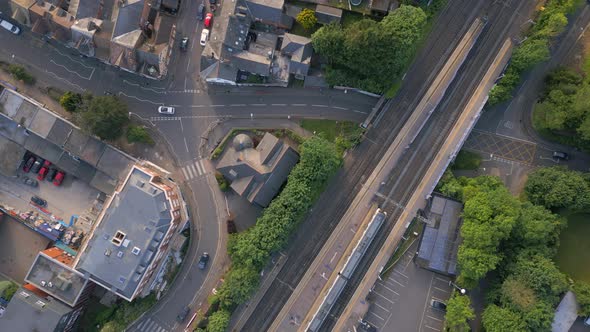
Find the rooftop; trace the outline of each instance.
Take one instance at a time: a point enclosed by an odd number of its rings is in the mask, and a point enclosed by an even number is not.
[[[562,299],[557,308],[553,319],[551,331],[556,332],[568,331],[572,326],[576,320],[578,316],[578,312],[579,306],[577,302],[574,294],[572,291],[568,291]]]
[[[169,203],[163,191],[151,182],[152,176],[135,166],[120,192],[115,193],[106,210],[104,215],[98,222],[86,247],[80,254],[76,269],[89,277],[94,281],[128,299],[132,298],[138,285],[160,246],[162,240],[170,227],[172,219]]]
[[[68,264],[72,264],[73,257],[58,248],[54,247],[39,253],[33,263],[25,280],[40,289],[54,297],[71,306],[75,306],[88,281],[79,273],[71,268]]]
[[[418,253],[418,263],[425,268],[439,272],[444,274],[455,275],[457,266],[457,252],[460,241],[459,234],[461,219],[462,204],[451,199],[435,193],[429,202],[426,213],[426,217],[431,223],[426,226],[423,232]]]
[[[0,331],[23,331],[52,332],[62,330],[66,322],[60,322],[63,316],[72,311],[68,306],[54,299],[44,297],[31,290],[21,287],[16,292],[9,303],[4,313],[0,319]]]

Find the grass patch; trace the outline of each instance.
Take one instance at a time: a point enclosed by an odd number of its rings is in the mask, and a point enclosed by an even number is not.
[[[364,18],[371,18],[369,17],[365,17],[362,13],[348,11],[344,10],[342,16],[341,21],[341,25],[345,28],[349,27],[351,25],[356,22],[361,20]]]
[[[60,102],[60,100],[65,91],[55,87],[47,87],[46,90],[47,95],[52,99],[57,102]]]
[[[13,64],[8,66],[8,72],[16,79],[23,82],[28,85],[33,85],[36,81],[34,77],[28,72],[26,70],[23,66]]]
[[[401,87],[402,82],[401,79],[398,79],[385,93],[384,95],[385,97],[390,99],[394,97],[396,97],[395,96]]]
[[[417,219],[414,219],[411,224],[405,232],[403,237],[400,243],[396,249],[394,253],[389,260],[385,265],[383,272],[383,276],[387,277],[391,271],[393,267],[401,257],[415,241],[417,241],[420,235],[424,228],[425,224]],[[414,235],[415,232],[418,233],[418,237]]]
[[[567,219],[567,228],[561,231],[560,238],[560,245],[555,260],[561,271],[567,274],[574,279],[590,283],[590,264],[586,263],[590,261],[590,241],[587,240],[590,233],[590,213],[565,213],[564,215]]]
[[[354,132],[359,128],[357,124],[352,122],[343,121],[321,120],[307,119],[300,122],[301,127],[317,135],[322,137],[330,142],[334,142],[336,138],[341,135],[346,136]]]
[[[481,163],[481,156],[476,153],[464,150],[460,150],[456,158],[451,167],[452,170],[477,170]]]

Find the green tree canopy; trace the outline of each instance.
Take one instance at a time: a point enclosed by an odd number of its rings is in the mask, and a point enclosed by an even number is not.
[[[134,142],[149,144],[147,145],[152,145],[155,143],[154,141],[148,132],[144,127],[132,125],[128,127],[127,132],[127,139],[129,143],[136,143]]]
[[[590,199],[590,189],[588,183],[584,178],[581,173],[574,171],[570,171],[563,167],[544,167],[536,170],[530,174],[525,185],[525,192],[528,198],[533,204],[542,205],[549,209],[561,208],[582,209],[588,206]]]
[[[100,96],[92,98],[89,105],[88,110],[82,113],[82,120],[83,126],[102,139],[109,140],[114,140],[122,135],[124,126],[129,122],[127,106],[117,98],[112,96]]]
[[[539,298],[553,305],[559,302],[560,295],[568,289],[568,285],[566,277],[555,265],[551,259],[538,255],[530,257],[526,256],[520,257],[510,269],[515,278],[516,278],[532,289]]]
[[[313,10],[306,8],[305,8],[297,15],[296,20],[299,23],[307,30],[309,30],[313,28],[317,23],[317,19]]]
[[[590,284],[580,281],[576,281],[573,287],[573,291],[576,297],[576,299],[580,306],[579,315],[582,316],[590,316]]]
[[[521,316],[516,312],[507,308],[503,308],[493,304],[487,307],[483,312],[482,321],[484,328],[486,332],[504,332],[508,331],[515,332],[527,332],[526,324]]]
[[[461,332],[470,330],[468,323],[468,321],[475,318],[475,314],[473,309],[471,306],[471,302],[469,297],[465,295],[461,295],[457,292],[454,293],[447,303],[447,310],[445,316],[445,328],[453,332]]]
[[[82,103],[82,95],[71,91],[67,91],[61,96],[60,100],[60,104],[66,111],[70,112],[74,112],[78,111]]]
[[[224,283],[220,287],[217,294],[220,304],[223,309],[232,310],[241,303],[245,302],[258,285],[259,279],[258,271],[256,269],[247,267],[236,267],[229,270],[225,277]]]
[[[563,223],[564,219],[541,206],[535,205],[529,202],[524,202],[520,210],[520,213],[512,234],[506,246],[515,254],[526,248],[530,252],[534,252],[551,257],[555,254],[559,241],[559,236]]]
[[[231,316],[230,312],[226,310],[218,310],[211,315],[208,322],[207,329],[208,332],[225,332],[229,324]]]

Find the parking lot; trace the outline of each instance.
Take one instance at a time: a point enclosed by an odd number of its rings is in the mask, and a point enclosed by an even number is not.
[[[0,174],[0,203],[5,206],[13,208],[21,212],[31,211],[32,210],[54,221],[62,220],[64,224],[69,225],[70,221],[90,210],[99,193],[99,191],[91,187],[86,183],[78,180],[66,174],[62,183],[58,186],[54,185],[51,181],[43,180],[37,180],[37,174],[30,172],[25,174],[21,166],[17,172],[15,177],[8,177]],[[31,203],[31,196],[37,196],[46,201],[47,205],[42,209]],[[38,186],[33,186],[22,183],[25,176],[37,182]],[[85,231],[89,230],[91,225],[84,224],[81,219],[77,226]]]
[[[377,281],[368,299],[370,303],[369,310],[363,319],[380,331],[443,331],[444,312],[431,307],[432,299],[446,303],[451,294],[452,288],[449,284],[450,278],[418,267],[414,264],[412,258],[416,251],[418,242],[416,241],[382,280]]]

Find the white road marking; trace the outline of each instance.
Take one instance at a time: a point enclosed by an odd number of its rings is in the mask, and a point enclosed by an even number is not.
[[[321,105],[313,104],[310,106],[315,107],[326,108],[330,106],[326,105]]]
[[[204,161],[202,158],[200,161],[199,159],[199,162],[203,171],[203,174],[207,173],[207,170],[205,166]]]
[[[436,287],[432,287],[435,289],[445,293],[450,293],[450,290],[447,290]]]
[[[388,290],[392,292],[397,295],[401,295],[400,294],[386,286],[384,285],[386,284],[380,283],[379,285]]]
[[[187,140],[186,142],[186,137],[184,137],[185,148],[188,154],[189,152],[190,154],[188,147]]]
[[[332,108],[344,110],[349,110],[347,108],[336,106],[332,106]]]
[[[443,322],[443,320],[436,318],[428,315],[425,317],[441,322]]]
[[[250,104],[250,106],[261,107],[268,106],[265,104]]]
[[[373,312],[368,313],[383,321],[386,320]]]
[[[138,101],[150,103],[154,105],[165,105],[162,103],[158,103],[148,100],[139,98],[135,96],[125,94],[125,93],[120,91],[118,94],[121,95],[126,96],[126,97],[138,100]]]
[[[390,311],[384,307],[380,305],[377,303],[373,303],[374,305],[385,311],[389,313]]]
[[[245,104],[231,104],[228,106],[233,107],[243,107],[247,105]]]
[[[437,280],[447,283],[450,281],[448,280],[437,277],[435,277]]]
[[[390,279],[389,279],[386,281],[389,285],[389,283],[387,282],[392,281],[401,286],[401,287],[405,287],[406,286],[396,280],[392,278]]]
[[[52,75],[56,78],[65,82],[77,88],[81,91],[85,92],[87,90],[76,84],[74,83],[64,78],[63,78],[52,72],[45,70],[48,73]]]
[[[271,104],[271,106],[286,106],[286,104]]]
[[[194,165],[191,164],[190,167],[191,171],[192,170],[196,176],[200,175],[197,171]]]
[[[181,128],[181,132],[185,131],[183,129],[182,119],[181,118],[177,119],[179,120]]]
[[[194,176],[192,169],[191,170],[190,165],[189,165],[185,167],[187,168],[186,169],[189,174],[190,174],[189,179],[192,179]]]
[[[181,170],[185,178],[188,179],[188,175],[187,172],[184,167],[182,168],[181,169]]]
[[[51,60],[50,61],[50,62],[59,67],[61,67],[68,72],[72,74],[74,74],[81,78],[85,80],[90,80],[94,72],[94,69],[92,72],[90,76],[88,77],[83,76],[78,73],[78,72],[71,70],[65,66],[57,63],[55,61]]]
[[[400,275],[408,279],[410,278],[404,274],[400,272],[395,269],[392,270],[392,271],[399,274]]]
[[[367,114],[367,112],[360,111],[356,110],[352,110],[353,112],[363,114]]]
[[[306,104],[290,104],[293,106],[298,107],[303,107],[308,105]]]
[[[396,303],[383,295],[375,291],[373,291],[373,293],[381,297],[392,304]]]
[[[201,168],[199,163],[197,162],[195,162],[195,165],[197,169],[199,175],[202,175],[203,173],[202,169]]]
[[[440,329],[435,328],[428,325],[423,325],[428,328],[436,331],[440,331]]]

